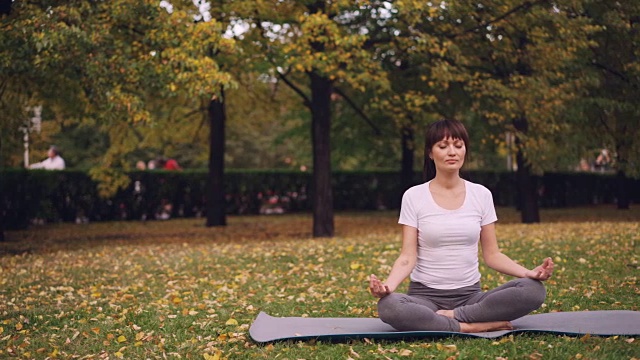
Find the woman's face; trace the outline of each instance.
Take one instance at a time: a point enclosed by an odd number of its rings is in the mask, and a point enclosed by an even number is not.
[[[464,163],[466,151],[466,147],[464,142],[462,139],[447,137],[436,143],[432,146],[430,156],[435,164],[436,171],[459,171]]]

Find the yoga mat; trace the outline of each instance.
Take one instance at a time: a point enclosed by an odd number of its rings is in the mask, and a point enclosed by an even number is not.
[[[261,311],[249,329],[250,336],[255,342],[262,343],[289,340],[298,340],[303,341],[315,339],[332,342],[366,338],[373,339],[388,339],[392,340],[451,337],[497,338],[505,335],[517,333],[546,333],[575,336],[580,336],[588,334],[600,336],[640,336],[640,311],[616,310],[596,311],[559,312],[529,315],[512,321],[513,330],[507,330],[478,333],[466,333],[442,331],[397,331],[377,318],[320,318],[298,317],[273,317]]]

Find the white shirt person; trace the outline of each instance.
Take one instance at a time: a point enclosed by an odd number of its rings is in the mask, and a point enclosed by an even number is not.
[[[40,162],[32,164],[28,167],[31,169],[60,170],[64,170],[66,166],[64,159],[60,156],[57,147],[51,146],[48,152],[48,158]]]
[[[554,264],[550,258],[544,259],[542,264],[530,270],[517,263],[499,250],[495,229],[496,215],[491,192],[483,186],[460,178],[460,170],[465,161],[469,139],[468,133],[460,121],[445,119],[432,124],[428,129],[425,140],[425,183],[410,188],[404,194],[398,223],[402,225],[402,249],[387,278],[383,283],[373,273],[370,278],[369,289],[372,295],[378,299],[378,318],[400,331],[443,331],[478,332],[511,329],[511,321],[538,309],[545,300],[546,290],[542,282],[552,276]],[[478,266],[478,247],[482,248],[482,257],[487,266],[499,272],[517,278],[488,291],[482,291]],[[406,295],[396,292],[397,288],[407,277],[411,280]]]

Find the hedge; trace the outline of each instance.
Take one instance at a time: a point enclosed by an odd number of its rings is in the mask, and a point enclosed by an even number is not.
[[[151,219],[161,218],[163,209],[167,210],[169,217],[196,217],[205,215],[205,203],[206,171],[191,170],[178,172],[156,171],[138,171],[129,173],[131,180],[129,187],[120,191],[113,198],[103,199],[98,196],[96,183],[85,172],[68,170],[58,171],[8,169],[0,171],[1,202],[5,229],[24,229],[33,221],[58,222]],[[311,173],[284,171],[228,171],[225,175],[226,213],[231,214],[261,214],[310,211]],[[388,171],[372,171],[350,172],[333,172],[334,209],[338,211],[360,211],[399,208],[403,191],[398,172]],[[617,180],[613,175],[593,173],[547,173],[537,179],[541,207],[563,207],[587,205],[597,203],[614,203]],[[467,179],[485,185],[493,194],[495,204],[499,206],[517,206],[517,190],[514,173],[471,171],[464,174]],[[640,180],[630,180],[629,186],[631,202],[640,203]]]

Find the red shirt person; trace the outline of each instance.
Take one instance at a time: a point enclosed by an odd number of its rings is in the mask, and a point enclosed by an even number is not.
[[[170,158],[169,160],[168,158],[164,164],[163,169],[168,170],[182,170],[182,169],[178,162],[174,159]]]

